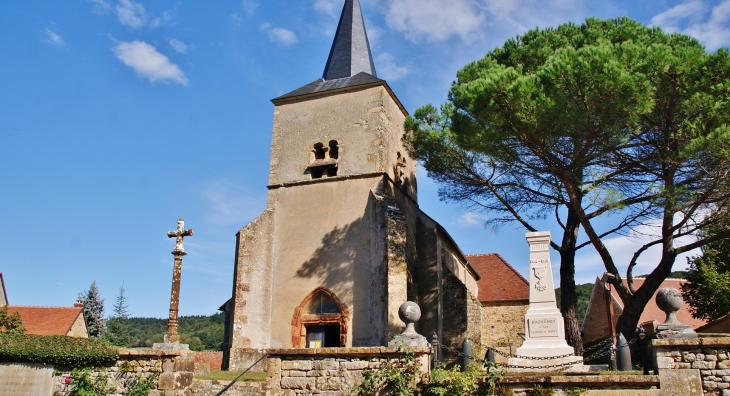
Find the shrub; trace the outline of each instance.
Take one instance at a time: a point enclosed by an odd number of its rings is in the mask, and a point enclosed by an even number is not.
[[[82,368],[100,366],[114,362],[119,358],[117,349],[105,342],[95,339],[76,338],[63,336],[48,336],[13,334],[0,334],[0,360],[4,361],[53,364],[58,367],[71,368]]]

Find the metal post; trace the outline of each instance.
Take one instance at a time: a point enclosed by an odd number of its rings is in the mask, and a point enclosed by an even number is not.
[[[486,355],[486,359],[490,362],[495,363],[495,356],[494,349],[489,347]]]
[[[610,343],[609,368],[610,371],[616,371],[617,369],[616,352],[616,348],[614,344]]]
[[[639,342],[641,350],[642,359],[643,373],[645,375],[649,375],[650,365],[650,360],[647,349],[648,347],[645,333],[643,328],[639,327]]]
[[[462,362],[461,371],[465,373],[467,366],[473,362],[473,349],[471,343],[466,337],[462,345]]]
[[[631,371],[632,367],[631,354],[629,346],[623,334],[619,333],[618,337],[617,358],[617,365],[619,371]]]
[[[438,336],[436,332],[434,332],[433,335],[431,344],[432,344],[433,351],[432,362],[432,368],[436,368],[438,365],[440,361],[440,345],[438,340]]]

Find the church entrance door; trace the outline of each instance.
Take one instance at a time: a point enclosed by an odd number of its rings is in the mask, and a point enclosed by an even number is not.
[[[307,337],[306,335],[307,343],[307,348],[323,348],[340,347],[340,325],[327,325],[325,326],[306,326]]]

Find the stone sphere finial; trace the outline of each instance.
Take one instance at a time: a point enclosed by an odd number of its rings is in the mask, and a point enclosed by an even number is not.
[[[657,306],[666,313],[667,317],[665,323],[668,325],[681,324],[676,317],[676,312],[682,308],[683,304],[683,299],[680,291],[674,288],[664,288],[657,293],[656,300]]]
[[[657,305],[662,311],[667,312],[675,312],[680,310],[683,305],[683,299],[681,294],[679,290],[672,288],[664,288],[657,293],[656,300]]]
[[[400,318],[406,325],[418,322],[421,316],[421,311],[419,306],[414,302],[409,301],[402,304],[399,309],[398,313]]]

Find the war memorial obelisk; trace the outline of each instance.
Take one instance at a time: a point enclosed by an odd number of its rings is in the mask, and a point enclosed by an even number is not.
[[[517,357],[509,358],[509,366],[537,368],[542,366],[569,365],[582,363],[582,357],[574,355],[574,348],[568,345],[565,339],[565,329],[562,315],[556,304],[555,291],[550,258],[550,248],[551,236],[550,232],[531,232],[525,234],[529,246],[530,268],[530,279],[529,307],[525,316],[525,340],[523,344],[516,352]]]

